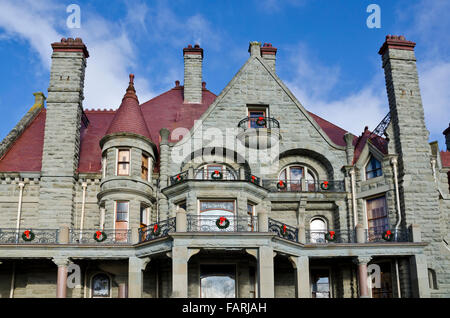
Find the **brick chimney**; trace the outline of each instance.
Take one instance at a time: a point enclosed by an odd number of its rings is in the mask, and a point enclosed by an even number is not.
[[[276,58],[277,48],[273,47],[271,43],[264,43],[260,50],[261,54],[262,57],[265,61],[271,68],[275,73],[275,66]]]
[[[184,61],[184,103],[191,103],[198,104],[202,103],[202,71],[203,49],[196,43],[193,48],[191,45],[183,49]]]
[[[450,124],[449,122],[449,127],[443,131],[444,137],[445,135],[446,145],[447,151],[450,151]]]

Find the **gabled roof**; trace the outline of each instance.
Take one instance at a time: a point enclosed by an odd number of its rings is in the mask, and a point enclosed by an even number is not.
[[[353,164],[357,162],[367,142],[369,142],[378,149],[381,153],[386,154],[387,154],[388,151],[387,146],[387,140],[377,135],[372,133],[368,128],[366,125],[364,132],[357,138],[354,151],[354,155]]]

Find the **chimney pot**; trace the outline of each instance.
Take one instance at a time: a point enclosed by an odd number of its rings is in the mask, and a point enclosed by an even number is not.
[[[181,81],[177,80],[175,82],[175,87],[179,87],[180,86],[180,82]]]
[[[202,83],[202,89],[206,89],[206,83],[204,80]]]

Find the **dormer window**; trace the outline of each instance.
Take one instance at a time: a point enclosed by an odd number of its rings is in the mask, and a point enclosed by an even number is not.
[[[369,161],[366,166],[366,179],[369,179],[377,177],[382,175],[382,173],[381,162],[378,160],[373,156],[371,156]]]

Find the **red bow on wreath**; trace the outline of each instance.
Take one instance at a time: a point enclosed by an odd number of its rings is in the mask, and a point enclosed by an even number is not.
[[[158,228],[158,225],[156,224],[155,223],[153,231],[156,232]]]
[[[177,175],[176,179],[178,180],[182,180],[181,179],[180,175]]]
[[[252,175],[251,178],[252,182],[254,182],[256,178],[256,177]]]
[[[389,236],[393,233],[389,230],[387,230],[386,233],[387,236]]]
[[[323,183],[326,188],[328,185],[328,181],[324,181]]]
[[[284,185],[283,181],[280,180],[279,183],[280,186],[283,186]]]
[[[330,238],[333,239],[334,234],[335,236],[335,231],[329,231]]]
[[[98,240],[102,234],[102,232],[100,231],[96,231],[96,236]]]
[[[286,233],[286,230],[287,228],[285,224],[283,224],[283,233]]]
[[[222,216],[222,217],[219,218],[219,224],[222,225],[224,221],[225,223],[226,219],[226,218]]]
[[[218,174],[217,175],[220,173],[218,172],[220,171],[216,170],[215,169],[214,174]]]
[[[265,118],[262,117],[259,117],[258,120],[261,121]]]
[[[25,230],[24,233],[26,236],[28,240],[30,237],[30,231],[29,230]]]

